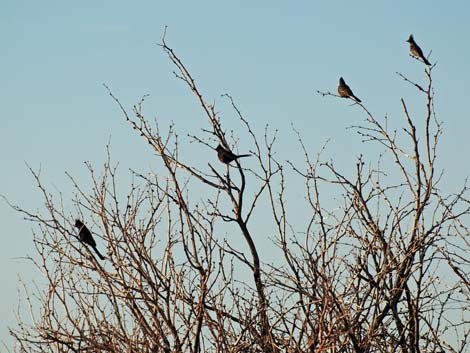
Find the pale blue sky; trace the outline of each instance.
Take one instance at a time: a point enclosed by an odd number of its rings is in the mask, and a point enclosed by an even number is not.
[[[342,100],[319,96],[315,90],[336,91],[338,76],[343,76],[355,92],[378,117],[388,113],[392,122],[402,119],[399,97],[406,98],[415,114],[422,110],[422,99],[394,73],[399,71],[417,80],[424,79],[423,66],[409,57],[406,40],[411,32],[426,54],[432,49],[431,62],[438,62],[434,72],[437,114],[445,123],[440,153],[446,174],[445,184],[452,192],[470,172],[470,166],[467,160],[470,144],[467,134],[470,128],[468,108],[470,9],[469,1],[232,1],[202,1],[184,2],[84,0],[79,2],[2,0],[0,15],[0,156],[2,163],[0,175],[0,193],[27,208],[41,208],[40,194],[26,168],[25,161],[35,168],[41,166],[46,185],[66,192],[69,187],[64,170],[85,180],[84,161],[103,162],[107,140],[111,139],[113,158],[121,162],[123,170],[130,167],[147,171],[153,154],[130,130],[102,85],[106,83],[129,109],[144,94],[150,94],[145,110],[150,118],[156,117],[164,127],[173,120],[180,135],[197,132],[205,123],[203,115],[187,89],[173,75],[169,60],[157,45],[165,25],[168,25],[168,41],[190,70],[208,101],[230,92],[258,132],[267,123],[282,131],[278,148],[283,159],[298,150],[289,124],[301,130],[312,153],[316,153],[327,138],[332,140],[328,153],[345,166],[360,152],[367,153],[368,146],[361,145],[356,135],[344,129],[362,117],[359,110]],[[22,221],[22,217],[0,202],[1,245],[0,252],[0,275],[3,285],[0,307],[0,340],[5,339],[8,325],[14,325],[13,311],[17,304],[18,275],[31,278],[31,265],[17,258],[33,253],[30,224]],[[200,162],[199,157],[189,151],[188,156]]]

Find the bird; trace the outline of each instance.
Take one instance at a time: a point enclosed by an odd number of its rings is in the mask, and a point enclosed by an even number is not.
[[[346,98],[352,98],[358,102],[359,104],[361,101],[361,100],[355,96],[349,86],[347,85],[342,77],[340,77],[339,81],[338,92],[341,97]]]
[[[430,66],[431,64],[426,58],[423,53],[423,52],[416,42],[414,40],[413,35],[410,35],[408,40],[406,41],[409,43],[410,47],[410,52],[412,56],[419,58],[427,65]]]
[[[76,218],[75,223],[75,227],[79,228],[78,238],[80,241],[92,247],[98,256],[102,261],[106,258],[97,250],[96,243],[91,233],[87,227],[83,224],[83,222]]]
[[[218,157],[219,160],[223,163],[228,164],[237,159],[242,157],[246,157],[251,156],[251,154],[247,154],[237,155],[225,148],[219,144],[216,149]]]

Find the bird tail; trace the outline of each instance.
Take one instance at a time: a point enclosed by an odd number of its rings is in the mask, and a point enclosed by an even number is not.
[[[428,66],[431,66],[431,63],[423,56],[422,58],[424,63]]]
[[[96,247],[97,246],[93,247],[94,250],[98,256],[101,260],[105,260],[105,257],[100,253]]]
[[[359,103],[363,102],[362,101],[354,95],[351,96]]]
[[[243,154],[241,155],[237,155],[237,158],[246,157],[248,157],[252,155],[250,154]]]

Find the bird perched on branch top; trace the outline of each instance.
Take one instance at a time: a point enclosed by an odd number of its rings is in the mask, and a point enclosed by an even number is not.
[[[82,221],[81,221],[77,219],[75,221],[75,225],[79,230],[78,236],[79,240],[88,245],[92,247],[101,260],[104,260],[105,258],[98,250],[96,246],[96,243],[91,233],[88,228],[84,225]]]
[[[430,66],[431,64],[426,58],[424,55],[422,50],[421,49],[414,40],[413,35],[410,35],[408,40],[406,41],[409,43],[410,47],[410,51],[411,55],[420,59],[427,65]]]
[[[243,157],[247,157],[252,155],[250,154],[237,155],[232,152],[231,151],[226,149],[219,144],[216,149],[218,155],[218,159],[223,163],[228,164],[230,163],[234,160]]]
[[[347,85],[342,77],[340,77],[339,81],[338,92],[341,97],[346,98],[352,98],[358,102],[359,104],[361,101],[361,100],[355,96],[349,86]]]

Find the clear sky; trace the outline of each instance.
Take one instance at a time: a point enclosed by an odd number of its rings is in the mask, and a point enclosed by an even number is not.
[[[434,74],[437,114],[444,123],[444,134],[440,151],[448,192],[455,190],[470,173],[468,132],[470,128],[468,100],[470,49],[470,3],[466,1],[231,1],[124,1],[116,0],[48,1],[1,0],[0,17],[0,193],[26,208],[35,209],[42,207],[40,195],[32,178],[28,173],[25,162],[37,169],[41,165],[44,181],[51,191],[71,189],[63,172],[67,171],[81,180],[86,180],[85,160],[100,164],[105,156],[105,145],[110,139],[113,159],[120,160],[123,170],[130,167],[147,171],[153,154],[130,130],[102,85],[106,83],[129,109],[143,94],[150,94],[145,110],[149,118],[157,117],[163,127],[173,120],[179,133],[196,132],[207,123],[190,93],[173,75],[169,61],[158,45],[164,26],[168,26],[167,40],[187,65],[208,100],[217,99],[224,93],[230,93],[259,132],[267,123],[281,130],[279,146],[282,158],[298,151],[290,123],[301,129],[310,150],[314,153],[331,137],[329,155],[347,166],[359,152],[367,153],[368,146],[361,145],[356,135],[344,128],[363,118],[357,108],[342,100],[319,96],[315,90],[336,91],[338,77],[343,76],[369,109],[378,116],[388,113],[391,121],[403,119],[399,103],[400,97],[405,97],[415,113],[422,109],[422,99],[394,73],[399,71],[417,80],[424,80],[423,66],[408,56],[407,38],[411,32],[426,54],[432,49],[431,62],[437,62]],[[19,275],[27,281],[32,277],[31,264],[20,258],[34,253],[30,224],[0,201],[0,277],[3,285],[0,303],[0,339],[9,342],[7,327],[15,324],[14,311],[18,303]],[[195,160],[216,157],[192,155]]]

